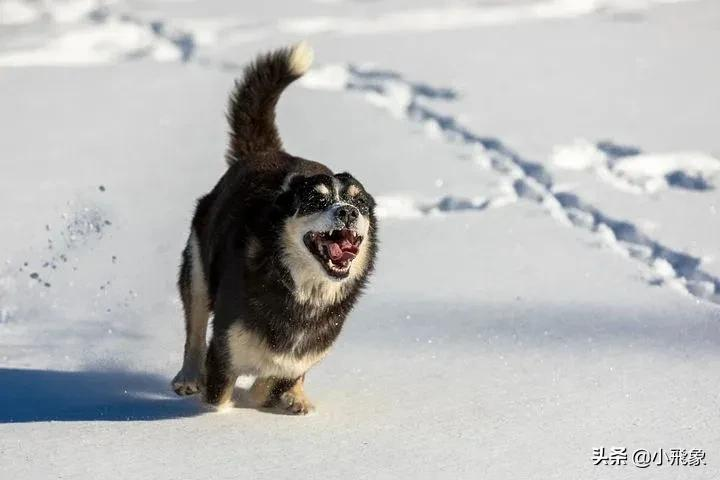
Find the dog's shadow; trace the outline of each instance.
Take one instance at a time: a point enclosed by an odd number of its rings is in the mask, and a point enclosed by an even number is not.
[[[149,421],[191,417],[214,411],[214,409],[203,404],[198,397],[178,397],[170,389],[168,379],[158,375],[127,371],[80,371],[74,372],[62,371],[0,368],[0,424],[54,421]],[[236,387],[233,397],[234,408],[256,410],[267,413],[284,414],[274,409],[258,408],[253,405],[246,390]]]
[[[169,390],[167,378],[139,372],[117,371],[86,371],[72,372],[45,370],[4,369],[0,370],[0,423],[55,421],[127,421],[158,420],[199,415],[208,410],[196,401],[184,401]]]

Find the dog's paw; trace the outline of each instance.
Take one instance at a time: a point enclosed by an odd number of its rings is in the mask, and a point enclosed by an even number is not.
[[[171,385],[176,394],[183,396],[196,394],[200,391],[202,384],[202,377],[200,371],[189,371],[185,369],[181,369],[173,380]]]
[[[309,400],[302,394],[299,395],[290,391],[289,391],[282,394],[278,400],[277,407],[290,414],[297,415],[305,415],[315,410],[315,408]]]

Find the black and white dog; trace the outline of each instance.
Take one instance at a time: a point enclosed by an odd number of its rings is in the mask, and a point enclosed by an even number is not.
[[[312,50],[303,42],[291,48],[281,49],[262,56],[246,68],[242,81],[237,84],[229,103],[230,143],[227,155],[228,169],[211,192],[199,199],[182,259],[178,285],[184,308],[186,332],[183,366],[171,384],[179,396],[203,391],[206,402],[217,406],[229,403],[238,375],[257,376],[249,395],[257,406],[276,407],[301,415],[314,408],[304,395],[303,383],[306,372],[326,355],[371,274],[377,248],[373,197],[348,173],[335,174],[325,165],[285,153],[275,123],[275,106],[283,90],[307,71],[312,61]],[[206,347],[207,321],[214,314],[212,338]]]

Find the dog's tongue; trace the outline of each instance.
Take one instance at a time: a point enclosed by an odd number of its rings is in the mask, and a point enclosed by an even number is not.
[[[332,242],[328,244],[328,251],[330,259],[334,262],[346,261],[354,258],[355,254],[351,252],[344,251],[339,243]]]
[[[341,247],[338,243],[332,242],[328,244],[328,249],[329,257],[334,261],[338,261],[342,259],[343,253]]]

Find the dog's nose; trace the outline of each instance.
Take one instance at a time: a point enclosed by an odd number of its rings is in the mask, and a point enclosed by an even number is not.
[[[339,221],[348,226],[353,225],[357,220],[359,216],[359,211],[356,207],[349,205],[344,205],[337,208],[336,213],[336,217]]]

